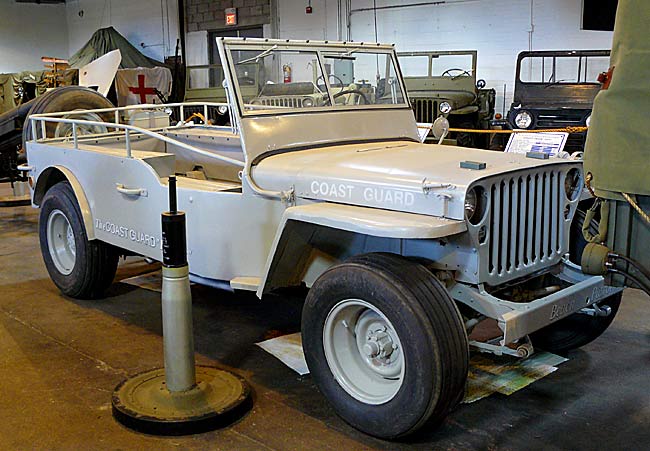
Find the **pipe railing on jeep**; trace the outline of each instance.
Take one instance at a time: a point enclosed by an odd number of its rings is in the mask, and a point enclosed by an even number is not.
[[[71,136],[47,138],[47,123],[63,123],[72,125],[72,141],[74,149],[78,150],[80,137],[78,130],[79,126],[102,127],[125,131],[116,133],[120,136],[124,135],[126,158],[132,158],[131,138],[133,134],[144,135],[204,156],[217,159],[226,163],[240,167],[245,167],[245,163],[241,161],[201,149],[164,135],[160,132],[174,128],[174,126],[146,129],[134,125],[120,123],[120,112],[137,110],[165,110],[171,108],[179,108],[180,112],[181,123],[185,123],[185,107],[202,107],[206,122],[209,107],[219,107],[223,106],[230,107],[225,103],[206,103],[195,102],[191,103],[156,104],[134,105],[121,107],[87,110],[79,110],[55,113],[35,114],[29,117],[31,124],[31,142],[60,141],[67,142]],[[70,118],[64,116],[90,114],[114,113],[114,122],[98,121]],[[98,136],[103,137],[113,135],[113,133],[105,133],[100,135],[94,134],[83,134],[83,139],[92,139]],[[237,134],[237,127],[231,124],[230,129],[233,134]],[[205,127],[224,128],[210,125],[206,123]],[[36,127],[38,122],[41,127]]]

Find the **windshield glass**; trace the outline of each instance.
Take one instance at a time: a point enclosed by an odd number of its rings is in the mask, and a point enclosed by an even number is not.
[[[402,54],[398,55],[400,66],[405,77],[439,77],[443,76],[460,77],[469,77],[473,76],[473,69],[474,63],[472,54],[464,54],[460,53],[454,54],[443,54],[433,53],[430,55],[414,55]]]
[[[370,52],[364,49],[323,49],[319,52],[308,48],[292,50],[278,49],[276,44],[267,47],[255,46],[255,50],[231,48],[230,53],[245,115],[272,112],[278,114],[285,110],[346,108],[351,109],[380,105],[405,105],[405,98],[397,76],[391,54],[387,52]],[[250,65],[257,67],[257,77],[250,77]]]
[[[609,64],[609,56],[531,56],[522,58],[520,65],[519,78],[521,82],[528,83],[567,84],[596,83],[599,74],[608,70]]]

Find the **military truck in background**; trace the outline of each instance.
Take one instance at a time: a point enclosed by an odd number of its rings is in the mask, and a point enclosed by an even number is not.
[[[446,116],[452,128],[481,129],[488,129],[494,113],[496,91],[492,89],[485,89],[486,81],[476,79],[477,51],[470,50],[466,51],[448,51],[400,52],[398,55],[408,93],[417,122],[422,123],[431,123],[441,115]],[[460,132],[449,137],[456,138],[458,146],[487,148],[487,135]]]
[[[513,102],[506,118],[498,123],[492,122],[501,128],[534,130],[589,126],[594,98],[601,88],[598,75],[608,70],[610,50],[554,50],[552,51],[526,51],[519,53],[517,60]],[[568,153],[583,151],[587,132],[577,132],[569,135],[565,148]],[[499,144],[503,147],[508,135],[496,135],[500,140]]]

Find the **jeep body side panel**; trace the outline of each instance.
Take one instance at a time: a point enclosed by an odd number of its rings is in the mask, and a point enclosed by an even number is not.
[[[406,253],[402,240],[428,240],[453,236],[467,230],[465,222],[435,217],[325,202],[316,202],[288,208],[284,213],[273,242],[257,294],[261,297],[263,293],[276,286],[270,279],[274,277],[281,260],[290,261],[293,274],[280,276],[284,283],[293,284],[313,280],[328,267],[339,259],[350,248],[361,245],[364,250],[391,250],[400,253]],[[322,242],[331,242],[326,250],[318,244],[317,233],[324,237]],[[398,245],[399,249],[391,249],[390,241]],[[363,243],[352,243],[361,235]],[[341,245],[341,249],[335,249],[336,245]]]
[[[61,165],[55,165],[43,169],[37,177],[34,189],[33,206],[39,206],[44,196],[47,189],[51,183],[50,177],[55,177],[57,172],[61,173],[70,184],[76,197],[82,215],[87,237],[90,240],[95,239],[95,235],[94,230],[92,214],[87,198],[82,186],[72,172],[67,168]]]

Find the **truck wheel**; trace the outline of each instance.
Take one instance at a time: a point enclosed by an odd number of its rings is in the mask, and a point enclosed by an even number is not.
[[[356,428],[368,434],[385,439],[392,439],[413,433],[428,421],[438,423],[461,401],[468,372],[468,341],[460,313],[442,284],[422,265],[393,255],[373,253],[355,257],[329,269],[318,278],[308,293],[302,315],[302,334],[305,356],[310,370],[319,388],[342,418]]]
[[[48,190],[41,204],[39,223],[39,233],[41,252],[48,272],[55,285],[67,296],[84,299],[101,297],[112,282],[116,272],[119,255],[115,248],[106,243],[88,240],[79,207],[70,184],[65,181],[58,183]]]
[[[476,133],[463,132],[459,132],[456,136],[456,141],[458,146],[472,148],[476,148],[478,145],[478,138]],[[475,129],[476,127],[474,123],[469,121],[464,121],[459,124],[457,128],[468,129]]]
[[[22,144],[24,149],[26,141],[32,139],[32,125],[28,118],[33,114],[40,114],[79,110],[114,108],[113,104],[106,98],[99,93],[91,89],[78,86],[68,86],[51,90],[37,98],[28,113],[24,123]],[[47,137],[60,137],[72,135],[71,124],[47,122],[46,127]],[[114,120],[114,113],[85,113],[83,114],[72,114],[65,116],[66,118],[96,121],[110,122]],[[107,132],[106,127],[90,126],[78,126],[78,135]],[[39,138],[41,132],[39,127]]]
[[[591,316],[584,313],[575,313],[566,318],[537,331],[530,335],[533,346],[555,353],[561,353],[584,346],[599,337],[610,326],[614,319],[621,303],[622,293],[621,292],[604,299],[597,304],[601,307],[607,306],[612,310],[608,316]]]

